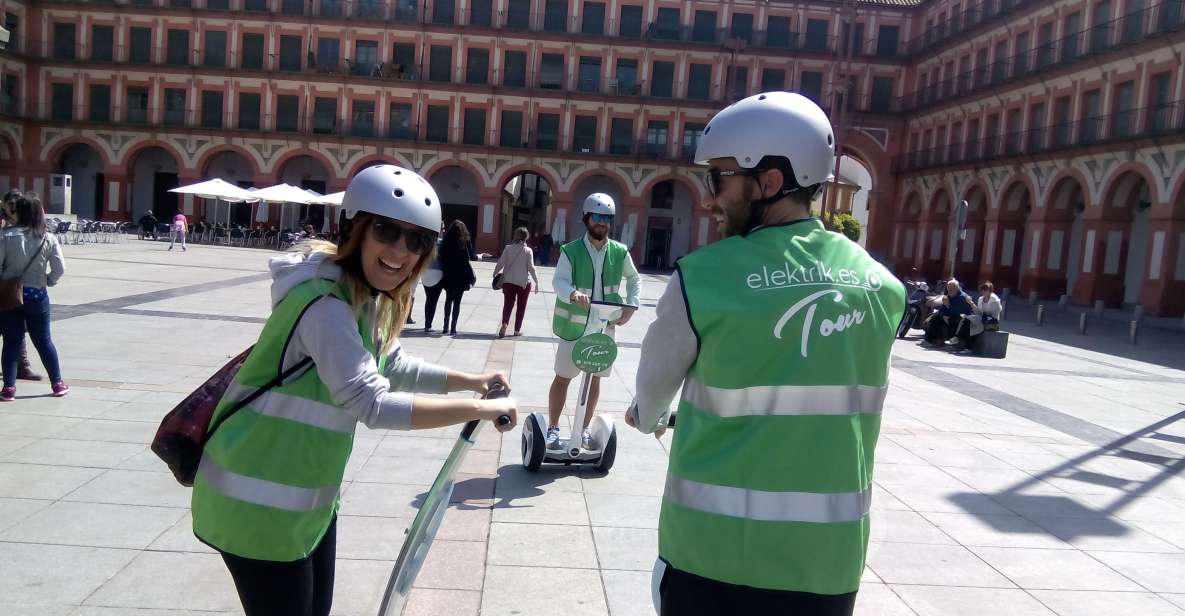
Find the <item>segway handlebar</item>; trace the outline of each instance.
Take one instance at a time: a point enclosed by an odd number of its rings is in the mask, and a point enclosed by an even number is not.
[[[504,398],[508,397],[510,393],[510,389],[500,384],[494,384],[482,398],[487,400]],[[478,427],[480,420],[471,420],[464,425],[460,436],[466,440],[472,440],[473,433]],[[511,419],[509,415],[501,415],[496,420],[497,424],[501,426],[507,425],[511,423]]]

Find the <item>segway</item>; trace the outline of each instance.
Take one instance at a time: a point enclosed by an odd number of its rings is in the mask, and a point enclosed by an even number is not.
[[[613,338],[604,333],[609,324],[618,321],[627,305],[609,302],[591,301],[584,335],[576,341],[572,352],[574,364],[583,372],[573,426],[568,439],[560,439],[558,449],[548,449],[546,443],[547,417],[542,413],[533,413],[525,418],[522,430],[522,465],[529,471],[537,471],[543,463],[592,465],[599,470],[608,472],[615,462],[617,443],[616,431],[612,416],[596,415],[590,423],[591,448],[583,449],[581,436],[587,409],[588,398],[593,376],[610,368],[617,357],[617,347]]]
[[[454,476],[475,441],[482,422],[474,420],[465,424],[406,534],[406,538],[388,581],[378,616],[397,616],[401,615],[417,575],[424,562],[451,499],[455,483]],[[509,390],[503,387],[491,388],[484,399],[504,398],[510,394]],[[503,426],[511,422],[510,417],[505,415],[498,418],[498,423]]]

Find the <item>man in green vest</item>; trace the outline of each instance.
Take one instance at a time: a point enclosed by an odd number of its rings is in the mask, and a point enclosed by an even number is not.
[[[682,387],[659,524],[659,559],[655,573],[655,600],[662,615],[727,614],[851,615],[867,552],[873,458],[887,386],[892,342],[905,305],[904,287],[857,244],[826,229],[809,211],[836,163],[831,123],[818,105],[795,93],[773,92],[745,98],[718,113],[706,127],[696,153],[697,164],[707,164],[711,209],[724,239],[680,259],[643,344],[634,402],[625,421],[645,433],[663,433],[675,392]]]
[[[584,200],[582,219],[588,233],[562,246],[553,281],[556,298],[553,315],[553,333],[560,339],[555,360],[555,376],[549,392],[549,425],[546,438],[547,446],[554,449],[559,446],[559,422],[571,380],[581,373],[572,360],[573,342],[584,335],[591,301],[604,301],[628,304],[635,308],[625,309],[617,325],[623,325],[630,320],[638,304],[640,278],[626,246],[608,237],[615,215],[615,203],[609,195],[595,192]],[[600,378],[609,375],[610,369],[594,376],[591,382],[583,429],[582,446],[589,449],[592,439],[587,429],[598,400]],[[612,336],[615,330],[611,327],[606,333]]]

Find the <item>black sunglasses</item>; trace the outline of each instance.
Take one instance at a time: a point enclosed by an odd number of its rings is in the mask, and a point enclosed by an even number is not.
[[[755,177],[762,171],[755,169],[722,170],[713,168],[708,171],[705,181],[707,188],[712,196],[717,196],[722,190],[723,178],[732,176]]]
[[[372,225],[374,238],[382,244],[396,244],[402,237],[408,251],[421,256],[427,254],[435,246],[437,234],[432,232],[408,229],[396,223],[390,222],[377,222]]]

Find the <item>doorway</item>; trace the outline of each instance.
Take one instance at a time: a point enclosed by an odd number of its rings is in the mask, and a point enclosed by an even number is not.
[[[645,249],[644,267],[660,270],[668,269],[669,265],[667,261],[670,250],[672,236],[673,218],[652,216],[648,219]]]
[[[175,193],[170,193],[169,190],[178,186],[178,173],[155,172],[154,176],[153,193],[153,211],[159,221],[170,222],[178,211],[177,202],[179,196]]]

